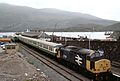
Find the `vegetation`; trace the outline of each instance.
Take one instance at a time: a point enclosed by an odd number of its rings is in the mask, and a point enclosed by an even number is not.
[[[114,34],[111,35],[112,38],[116,38],[114,39],[120,40],[120,31],[116,31],[112,33]]]

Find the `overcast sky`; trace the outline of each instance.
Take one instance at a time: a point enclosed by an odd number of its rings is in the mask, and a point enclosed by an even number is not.
[[[55,8],[59,9],[64,10],[75,12],[78,12],[90,14],[104,19],[115,20],[120,21],[120,0],[0,0],[0,3],[7,3],[17,5],[23,6],[27,6],[35,8],[40,8],[38,9],[45,8]]]

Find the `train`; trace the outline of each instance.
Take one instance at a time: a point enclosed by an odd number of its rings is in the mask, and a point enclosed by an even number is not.
[[[93,50],[79,47],[73,46],[65,46],[61,44],[56,43],[42,40],[33,38],[27,37],[21,35],[17,35],[18,40],[32,46],[37,48],[49,54],[58,59],[61,59],[66,61],[67,62],[71,63],[71,65],[75,65],[81,68],[83,69],[81,70],[86,70],[84,71],[92,75],[92,77],[94,80],[98,80],[107,79],[108,77],[108,73],[110,73],[111,69],[111,61],[108,59],[104,58],[104,52],[99,50]]]

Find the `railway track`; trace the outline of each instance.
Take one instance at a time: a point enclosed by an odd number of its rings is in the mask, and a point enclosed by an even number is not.
[[[120,63],[115,61],[112,61],[112,66],[117,67],[115,68],[120,68]]]
[[[49,58],[44,56],[44,55],[41,54],[36,51],[35,51],[32,49],[22,44],[20,44],[21,48],[23,49],[36,58],[42,62],[46,65],[54,70],[58,73],[69,81],[90,81],[90,80],[83,76],[79,74],[78,74],[71,70],[67,68],[66,68],[58,63]]]
[[[113,77],[115,81],[120,81],[120,62],[114,61],[112,61],[112,65],[111,70],[114,77]]]

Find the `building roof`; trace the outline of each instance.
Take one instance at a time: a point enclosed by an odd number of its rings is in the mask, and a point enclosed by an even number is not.
[[[24,36],[34,38],[49,38],[51,37],[47,34],[43,32],[25,32],[21,34],[23,35],[21,36]]]
[[[9,38],[0,38],[0,42],[10,42],[12,40]]]

